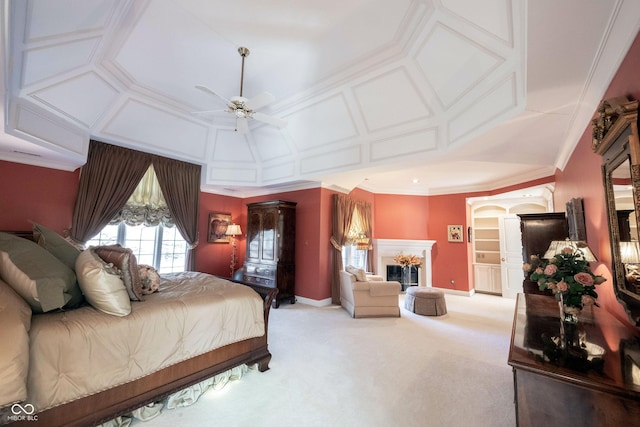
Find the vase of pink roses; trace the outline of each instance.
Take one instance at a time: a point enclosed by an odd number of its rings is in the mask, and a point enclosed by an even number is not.
[[[529,279],[537,283],[541,291],[549,290],[555,295],[560,309],[561,329],[561,336],[564,336],[564,328],[566,324],[575,325],[578,321],[578,317],[582,309],[586,306],[598,306],[597,301],[598,295],[595,290],[596,286],[607,280],[602,276],[593,274],[588,264],[579,248],[575,250],[571,247],[567,247],[547,261],[536,255],[532,256],[529,263],[525,263],[523,267],[524,271],[530,273]]]

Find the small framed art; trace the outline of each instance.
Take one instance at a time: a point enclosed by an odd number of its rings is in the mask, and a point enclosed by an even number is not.
[[[210,212],[209,216],[208,235],[207,241],[210,243],[230,243],[230,237],[226,235],[227,228],[229,224],[231,224],[231,213]]]
[[[463,229],[462,225],[448,225],[448,241],[451,242],[462,242],[464,241],[463,234]]]

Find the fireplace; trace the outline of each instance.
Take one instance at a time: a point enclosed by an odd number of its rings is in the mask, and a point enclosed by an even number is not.
[[[409,266],[409,279],[407,283],[403,283],[403,268],[399,265],[396,264],[392,265],[386,265],[386,281],[399,281],[402,285],[402,291],[406,291],[406,287],[410,286],[419,285],[419,268],[415,266]]]
[[[414,254],[422,258],[422,267],[415,271],[416,283],[420,286],[432,287],[431,252],[432,248],[436,241],[432,240],[408,240],[386,239],[374,239],[373,244],[374,250],[376,273],[385,277],[385,273],[388,274],[387,266],[392,267],[397,267],[400,272],[400,266],[392,260],[397,254]],[[401,278],[397,279],[401,283]]]

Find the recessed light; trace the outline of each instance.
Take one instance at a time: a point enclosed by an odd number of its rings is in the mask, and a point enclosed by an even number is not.
[[[419,180],[415,178],[411,181],[415,184],[419,183]]]

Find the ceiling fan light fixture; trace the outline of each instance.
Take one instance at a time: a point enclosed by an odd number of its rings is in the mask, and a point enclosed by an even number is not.
[[[227,104],[227,110],[221,110],[234,114],[237,122],[240,121],[241,125],[236,124],[236,130],[246,133],[249,129],[246,120],[250,119],[283,128],[288,123],[284,120],[256,111],[256,110],[269,104],[275,100],[274,96],[267,92],[262,93],[250,99],[243,97],[244,69],[244,63],[245,57],[249,55],[249,49],[245,47],[239,47],[238,52],[242,58],[240,84],[240,96],[234,96],[228,99],[205,86],[196,84],[195,88],[211,95],[217,96]],[[198,114],[205,112],[192,112]]]

